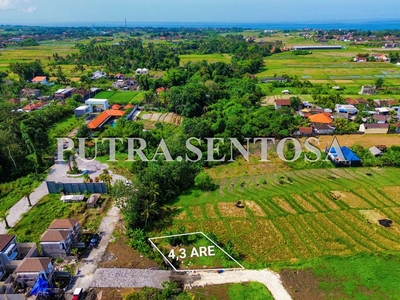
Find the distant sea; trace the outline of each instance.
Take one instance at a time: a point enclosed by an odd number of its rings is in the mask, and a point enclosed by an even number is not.
[[[349,29],[372,30],[391,30],[396,29],[400,30],[400,20],[395,20],[381,21],[376,20],[374,21],[337,21],[313,22],[263,23],[234,23],[200,22],[127,22],[127,27],[153,27],[176,28],[182,27],[193,28],[238,28],[263,30],[292,29]],[[74,27],[125,27],[125,23],[123,22],[85,22],[45,23],[27,24],[25,25],[38,26]]]

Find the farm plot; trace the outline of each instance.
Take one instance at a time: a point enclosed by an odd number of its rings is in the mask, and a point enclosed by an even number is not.
[[[179,114],[171,113],[159,113],[151,112],[148,112],[140,114],[140,118],[144,120],[147,120],[153,122],[162,122],[167,123],[174,124],[179,126],[182,122],[183,121],[183,117],[178,115]]]
[[[398,199],[400,188],[395,185],[394,180],[400,176],[400,170],[395,168],[352,168],[348,169],[320,170],[316,172],[310,170],[288,171],[284,173],[222,178],[218,180],[219,189],[202,194],[198,191],[181,196],[175,202],[176,207],[185,207],[184,212],[172,221],[172,227],[177,228],[184,224],[187,230],[195,231],[214,232],[224,242],[232,240],[240,253],[246,266],[266,266],[277,263],[289,264],[299,260],[316,257],[353,255],[361,252],[376,253],[389,253],[400,250],[400,228],[398,227],[400,207]],[[385,228],[376,221],[381,218],[393,219],[392,228]],[[244,207],[239,208],[234,205],[240,200]],[[279,180],[286,182],[280,185]]]

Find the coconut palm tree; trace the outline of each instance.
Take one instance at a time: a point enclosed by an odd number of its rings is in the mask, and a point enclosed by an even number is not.
[[[0,221],[4,221],[6,226],[6,228],[11,228],[8,223],[7,219],[6,218],[8,217],[9,213],[9,211],[0,211]]]
[[[157,214],[156,206],[156,202],[146,199],[144,202],[144,209],[142,213],[145,217],[145,227],[147,227],[147,225],[148,221],[153,214]]]
[[[108,188],[111,186],[112,179],[112,175],[110,174],[109,173],[108,169],[104,169],[102,173],[103,174],[100,174],[98,178],[105,183],[106,183],[106,184]]]
[[[30,196],[33,190],[31,187],[28,187],[24,189],[23,192],[24,195],[27,199],[29,207],[30,206],[32,206],[30,198]]]

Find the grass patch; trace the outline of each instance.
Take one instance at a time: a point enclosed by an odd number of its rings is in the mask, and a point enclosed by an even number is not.
[[[124,92],[117,92],[113,94],[113,95],[109,97],[109,100],[113,105],[114,103],[122,105],[126,104],[131,103],[131,100],[139,93],[135,92],[131,92],[128,91]]]
[[[9,233],[17,235],[19,242],[39,242],[41,236],[54,219],[65,218],[74,218],[78,219],[81,225],[81,228],[91,231],[96,231],[101,221],[102,216],[107,212],[111,204],[111,199],[107,196],[100,199],[98,208],[88,209],[86,207],[86,202],[68,203],[63,203],[60,199],[60,194],[50,194],[43,197],[31,210],[24,214],[21,219],[14,227],[10,229]]]
[[[117,92],[113,91],[102,91],[97,94],[96,94],[94,98],[97,99],[109,99]]]
[[[0,210],[5,211],[9,210],[12,206],[25,196],[23,190],[26,188],[35,188],[39,186],[46,175],[42,174],[36,176],[31,174],[24,177],[18,179],[12,182],[0,184]],[[28,206],[28,202],[26,199],[26,203]]]
[[[239,283],[231,284],[228,290],[229,300],[242,300],[246,299],[259,300],[272,300],[274,299],[266,287],[262,284],[258,282],[251,282],[247,283]]]

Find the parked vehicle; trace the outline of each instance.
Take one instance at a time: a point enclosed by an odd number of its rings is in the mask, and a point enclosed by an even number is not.
[[[81,288],[76,288],[73,293],[73,295],[72,300],[78,300],[82,299],[83,293],[83,289]]]
[[[97,246],[99,242],[100,238],[99,234],[97,233],[93,235],[90,241],[90,246],[93,247]]]

